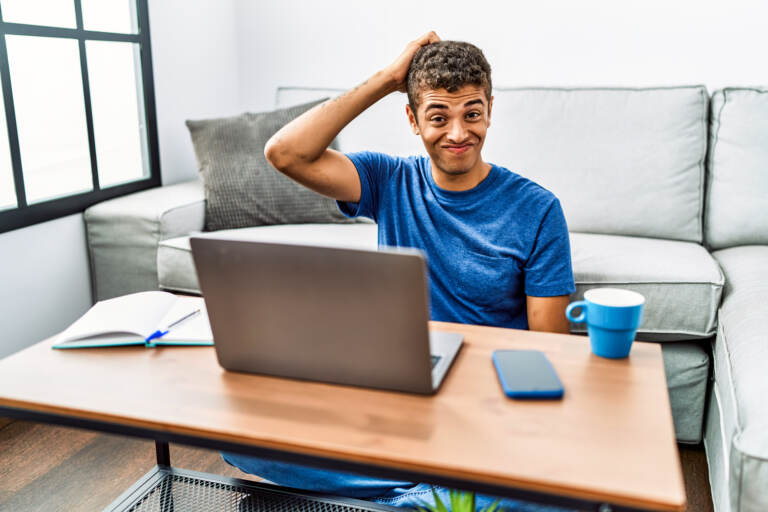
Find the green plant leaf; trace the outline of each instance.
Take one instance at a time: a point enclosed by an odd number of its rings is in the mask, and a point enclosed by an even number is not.
[[[435,500],[435,511],[433,512],[450,512],[447,508],[443,503],[438,494],[435,490],[434,487],[431,488],[433,496]]]
[[[449,495],[451,506],[451,512],[463,512],[466,510],[463,506],[463,497],[461,493],[455,490],[450,490]]]
[[[464,506],[463,510],[467,510],[471,512],[475,512],[475,494],[471,492],[462,493],[464,500]]]
[[[476,502],[476,498],[474,493],[450,489],[449,496],[450,510],[444,504],[436,491],[432,488],[432,494],[435,501],[434,505],[422,501],[423,505],[416,505],[416,512],[475,512]],[[480,512],[500,512],[503,510],[499,508],[500,500],[498,499],[491,504],[483,508]]]
[[[475,493],[456,490],[450,490],[449,493],[451,508],[451,512],[475,512]]]

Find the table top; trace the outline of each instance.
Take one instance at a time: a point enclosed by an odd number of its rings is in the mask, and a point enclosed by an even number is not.
[[[592,355],[585,337],[433,322],[429,327],[464,333],[465,344],[436,396],[424,396],[224,371],[217,363],[213,347],[120,348],[51,350],[52,340],[44,341],[0,361],[0,407],[106,422],[317,457],[454,478],[479,483],[658,510],[684,510],[686,499],[674,432],[660,345],[636,342],[628,359],[610,360]],[[563,382],[566,394],[560,401],[514,401],[503,396],[490,357],[495,349],[535,349],[545,352]]]

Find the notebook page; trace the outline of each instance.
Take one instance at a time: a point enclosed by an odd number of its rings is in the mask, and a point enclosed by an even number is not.
[[[163,329],[168,325],[194,311],[200,308],[200,313],[184,321],[177,326],[170,328],[169,332],[161,338],[162,341],[186,341],[199,342],[206,341],[211,342],[213,338],[208,316],[204,301],[202,297],[194,297],[178,296],[175,303],[164,317],[159,324],[159,329]]]
[[[97,348],[102,347],[138,345],[144,346],[145,342],[144,339],[135,334],[113,333],[91,336],[85,338],[73,340],[69,340],[56,344],[54,348],[65,349],[71,349],[91,347]]]
[[[132,334],[143,340],[155,331],[162,318],[172,306],[176,299],[174,295],[166,292],[154,291],[136,293],[99,302],[90,309],[79,319],[57,337],[57,343],[99,335],[114,334],[118,335]]]

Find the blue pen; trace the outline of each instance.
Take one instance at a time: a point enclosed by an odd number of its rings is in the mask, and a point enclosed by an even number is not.
[[[145,347],[155,347],[156,343],[152,342],[152,340],[158,339],[169,333],[171,328],[176,326],[200,313],[201,309],[197,309],[166,326],[165,330],[157,330],[148,336],[145,341]]]

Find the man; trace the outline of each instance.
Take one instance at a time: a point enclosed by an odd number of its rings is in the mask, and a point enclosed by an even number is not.
[[[379,245],[416,247],[426,252],[429,269],[431,317],[435,320],[567,333],[569,326],[563,312],[574,289],[567,228],[558,199],[544,188],[502,167],[482,161],[481,152],[492,114],[491,70],[481,51],[469,43],[441,41],[433,31],[410,43],[396,61],[354,89],[303,114],[276,133],[266,145],[265,155],[274,167],[305,186],[337,200],[341,211],[350,216],[365,215],[377,221]],[[414,506],[432,499],[429,485],[369,478],[226,454],[225,459],[232,464],[280,484],[367,499],[396,506]],[[429,157],[395,157],[367,152],[344,155],[327,147],[345,126],[376,101],[395,91],[408,92],[407,116],[414,133],[421,137]],[[479,497],[478,504],[490,502],[490,498]]]

